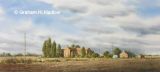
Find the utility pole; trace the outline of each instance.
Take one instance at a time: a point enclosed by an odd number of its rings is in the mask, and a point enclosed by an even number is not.
[[[24,54],[25,64],[26,62],[26,33],[24,33]]]
[[[113,40],[111,43],[111,50],[113,53],[114,48],[113,50],[114,47],[113,44]]]

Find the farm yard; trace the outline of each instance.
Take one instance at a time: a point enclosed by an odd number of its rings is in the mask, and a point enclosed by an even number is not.
[[[29,64],[0,64],[0,72],[160,72],[160,59],[113,59],[97,58],[93,58],[89,59],[85,58],[61,58],[63,59],[60,58],[56,59],[52,59],[42,62],[37,62]]]

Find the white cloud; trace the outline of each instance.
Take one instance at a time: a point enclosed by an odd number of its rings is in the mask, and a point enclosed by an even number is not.
[[[82,44],[86,41],[89,47],[108,47],[113,42],[118,46],[122,47],[127,49],[127,47],[133,49],[138,50],[143,53],[143,49],[144,51],[146,49],[148,53],[153,53],[156,49],[157,51],[157,47],[160,47],[159,42],[159,37],[160,31],[159,26],[160,28],[160,22],[159,20],[160,16],[148,17],[144,17],[139,15],[138,12],[138,6],[153,6],[154,3],[147,2],[145,2],[149,4],[142,3],[146,1],[144,0],[133,0],[135,1],[129,0],[82,0],[76,1],[78,0],[39,0],[37,1],[42,1],[51,4],[56,8],[62,10],[66,10],[71,11],[74,13],[79,13],[69,18],[63,18],[65,19],[72,24],[78,28],[81,29],[81,33],[79,35],[69,38],[71,42],[78,42]],[[148,48],[155,49],[153,52]],[[153,45],[157,43],[156,47]],[[81,41],[82,38],[85,41]],[[151,41],[152,42],[147,42],[147,41]],[[64,38],[68,39],[67,37]],[[155,52],[158,53],[160,52]]]
[[[4,12],[2,8],[0,6],[0,15],[4,14]]]
[[[49,37],[55,38],[56,42],[58,43],[67,44],[62,42],[65,42],[62,39],[68,36],[67,34],[60,31],[56,30],[55,29],[51,27],[47,27],[42,25],[38,25],[33,23],[32,20],[28,19],[29,20],[21,20],[13,21],[15,20],[10,20],[10,18],[6,19],[4,19],[6,20],[0,22],[1,23],[0,36],[0,46],[1,50],[0,52],[4,52],[17,53],[22,53],[24,50],[24,33],[26,32],[27,48],[27,52],[36,53],[42,53],[42,52],[41,48],[42,50],[43,41],[47,39]],[[6,24],[3,24],[4,23]]]
[[[137,4],[141,3],[141,1],[135,0],[137,1],[121,0],[36,0],[38,1],[42,1],[53,5],[53,7],[64,12],[69,11],[76,15],[74,15],[69,17],[65,16],[64,17],[62,16],[65,21],[74,26],[78,30],[80,30],[80,32],[76,31],[79,33],[73,34],[68,34],[67,32],[54,29],[54,26],[47,26],[49,27],[34,24],[31,20],[12,21],[11,19],[0,20],[2,26],[2,24],[4,24],[0,31],[0,48],[1,48],[5,51],[7,51],[12,48],[16,48],[14,50],[18,49],[23,52],[23,45],[24,41],[23,36],[24,38],[24,32],[28,32],[27,33],[28,51],[37,53],[41,52],[41,45],[43,44],[43,40],[44,40],[50,36],[54,38],[57,42],[62,44],[64,45],[68,44],[75,43],[85,46],[95,48],[106,48],[110,49],[113,42],[114,46],[122,47],[123,49],[140,50],[137,52],[142,52],[143,54],[143,50],[145,50],[149,53],[153,53],[154,51],[159,49],[160,45],[159,36],[160,30],[158,29],[160,26],[160,16],[156,16],[151,18],[145,18],[137,14]],[[1,7],[0,9],[0,16],[3,12],[3,10],[1,14]],[[155,49],[152,51],[148,49],[150,49]],[[158,53],[160,52],[155,52]]]

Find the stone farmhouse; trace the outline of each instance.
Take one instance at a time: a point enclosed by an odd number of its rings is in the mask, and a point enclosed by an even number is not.
[[[64,48],[63,51],[64,57],[77,57],[81,56],[81,49],[83,48],[72,48],[66,47],[68,48]],[[88,53],[88,49],[90,48],[85,48],[86,54]]]
[[[121,57],[119,58],[129,58],[129,56],[127,52],[126,51],[122,51],[119,56]]]

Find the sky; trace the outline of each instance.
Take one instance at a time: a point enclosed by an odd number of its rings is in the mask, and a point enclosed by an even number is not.
[[[128,50],[135,53],[139,54],[143,54],[160,55],[160,0],[0,0],[0,53],[5,52],[16,53],[20,53],[24,52],[24,33],[26,33],[27,47],[27,52],[42,54],[42,49],[43,41],[50,37],[58,43],[65,47],[72,44],[78,44],[92,49],[97,52],[101,53],[107,50],[111,51],[113,49],[112,46],[121,48],[123,50]],[[58,14],[49,14],[51,15],[43,14],[15,14],[15,11],[34,11],[43,10],[54,11],[61,12]]]

